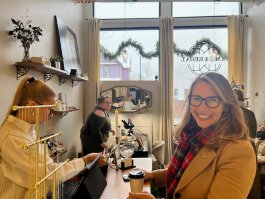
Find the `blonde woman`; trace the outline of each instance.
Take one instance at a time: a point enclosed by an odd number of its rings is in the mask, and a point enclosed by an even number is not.
[[[167,169],[145,172],[147,180],[153,179],[157,185],[166,185],[167,195],[168,199],[178,198],[189,199],[209,199],[218,198],[223,199],[228,198],[239,199],[243,199],[247,198],[255,176],[256,168],[256,160],[255,153],[248,139],[248,132],[242,111],[233,93],[229,83],[221,74],[211,72],[200,75],[195,79],[191,86],[187,101],[187,105],[184,118],[176,134],[176,138],[178,142],[176,149]],[[129,199],[150,198],[154,198],[151,194],[145,193],[129,193]]]
[[[12,105],[23,106],[48,105],[54,104],[56,95],[52,88],[51,88],[42,81],[36,80],[32,77],[26,77],[21,82],[18,87],[11,107],[10,108],[6,118],[0,129],[0,194],[1,198],[31,198],[34,196],[33,189],[32,178],[34,178],[32,171],[34,163],[34,152],[34,148],[30,147],[29,150],[23,150],[21,146],[25,144],[29,144],[35,141],[35,117],[35,111],[29,109],[23,115],[18,111],[12,111]],[[64,181],[76,175],[85,168],[85,164],[95,159],[100,154],[94,153],[86,155],[82,158],[75,159],[63,166],[58,175]],[[43,124],[48,117],[52,117],[52,114],[49,108],[40,108],[39,119],[39,123]],[[49,173],[60,165],[52,162],[54,161],[47,155],[47,173]],[[102,156],[100,163],[102,165],[106,164],[106,163]],[[40,154],[40,158],[44,155]]]

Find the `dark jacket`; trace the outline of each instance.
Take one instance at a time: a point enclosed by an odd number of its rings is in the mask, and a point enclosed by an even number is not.
[[[255,137],[256,139],[257,123],[254,112],[251,112],[253,111],[246,109],[248,108],[241,107],[243,111],[246,122],[249,129],[249,136],[254,139]]]
[[[101,107],[97,106],[93,109],[93,110],[88,116],[84,125],[81,129],[80,135],[82,146],[82,154],[85,155],[89,153],[96,152],[100,152],[104,150],[105,149],[99,145],[107,141],[108,136],[111,129],[111,125],[110,120],[108,115]],[[104,111],[105,115],[105,117],[101,117],[95,114],[95,110],[100,110]]]

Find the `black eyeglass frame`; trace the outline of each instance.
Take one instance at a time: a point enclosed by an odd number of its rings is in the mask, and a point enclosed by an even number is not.
[[[203,101],[205,101],[205,105],[209,108],[217,108],[222,100],[220,96],[210,96],[206,98],[204,98],[198,95],[189,95],[188,98],[189,103],[191,106],[198,107],[202,104]],[[216,106],[209,106],[208,101],[209,99],[213,99],[213,98],[218,100],[218,102]],[[192,104],[192,97],[196,97],[200,99],[200,103],[196,105]]]

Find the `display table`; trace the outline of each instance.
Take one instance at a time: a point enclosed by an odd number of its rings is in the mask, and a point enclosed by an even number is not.
[[[118,199],[125,199],[129,196],[130,188],[130,182],[124,182],[122,178],[123,173],[124,174],[128,174],[130,170],[131,169],[125,170],[120,170],[116,171],[110,167],[109,166],[108,171],[106,178],[107,182],[107,185],[101,197],[101,199],[111,199],[109,198]],[[153,170],[152,169],[152,159],[150,158],[133,158],[136,168],[143,169],[149,171]],[[150,191],[150,181],[146,181],[144,185],[143,191],[151,192]]]

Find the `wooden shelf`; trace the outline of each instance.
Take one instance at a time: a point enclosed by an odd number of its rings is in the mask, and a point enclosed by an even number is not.
[[[55,110],[52,112],[56,115],[60,115],[59,116],[63,117],[69,113],[70,112],[76,111],[80,109],[75,108],[71,108],[63,111],[59,111]]]
[[[39,63],[31,62],[16,62],[15,65],[17,69],[17,79],[18,79],[28,73],[29,70],[37,71],[43,73],[44,75],[44,80],[45,82],[50,80],[55,75],[57,75],[59,78],[59,85],[63,84],[64,83],[69,79],[72,80],[72,87],[73,87],[79,84],[79,82],[84,81],[88,81],[88,79],[86,78],[76,76],[68,75],[66,71],[54,68],[52,66]]]

